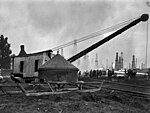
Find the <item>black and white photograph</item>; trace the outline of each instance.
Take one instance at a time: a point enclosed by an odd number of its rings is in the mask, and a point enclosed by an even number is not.
[[[0,113],[150,113],[150,22],[149,18],[150,12],[150,0],[0,0]]]

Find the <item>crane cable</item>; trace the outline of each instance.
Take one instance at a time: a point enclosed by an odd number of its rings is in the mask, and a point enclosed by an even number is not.
[[[133,18],[123,22],[110,27],[100,30],[99,30],[96,32],[90,34],[82,37],[80,38],[67,43],[53,48],[50,50],[54,51],[67,47],[73,45],[75,43],[77,43],[88,40],[88,39],[95,38],[96,37],[104,34],[115,30],[118,28],[119,28],[128,24],[132,21],[138,18],[139,18],[139,16],[134,18]]]
[[[116,30],[116,29],[122,27],[120,26],[125,26],[126,25],[130,22],[135,19],[138,19],[136,18],[132,19],[129,20],[131,21],[127,20],[129,21],[125,21],[116,25],[110,27],[96,32],[79,39],[77,42],[79,42],[87,40],[91,38],[93,38],[97,36],[102,35],[109,32]],[[93,34],[95,36],[92,37],[91,35]],[[89,36],[90,36],[90,37],[89,38]]]

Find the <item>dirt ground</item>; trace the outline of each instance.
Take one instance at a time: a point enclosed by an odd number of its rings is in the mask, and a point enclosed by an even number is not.
[[[103,88],[103,90],[92,93],[71,92],[70,93],[55,95],[44,96],[34,97],[27,97],[22,94],[13,94],[9,95],[3,94],[0,91],[0,113],[150,113],[150,97],[139,97],[121,92],[117,92],[113,90],[104,90]],[[150,86],[150,81],[140,80],[135,79],[131,80],[121,80],[120,82],[132,84],[137,85]],[[11,90],[13,89],[8,89]]]
[[[22,94],[16,94],[10,95],[0,94],[0,113],[150,113],[150,99],[149,99],[145,97],[137,97],[119,92],[102,90],[101,91],[90,93],[73,92],[65,94],[54,95],[35,97],[26,97]]]

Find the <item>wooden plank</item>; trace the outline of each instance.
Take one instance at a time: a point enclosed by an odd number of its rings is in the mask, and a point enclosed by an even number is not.
[[[57,82],[49,81],[47,82],[51,84],[55,84],[59,85],[60,83],[60,85],[67,84],[71,84],[67,82]]]
[[[17,87],[17,85],[15,84],[0,84],[0,87]]]
[[[26,96],[36,96],[49,95],[58,94],[69,93],[71,91],[64,91],[60,92],[43,92],[31,93],[26,93]]]
[[[48,85],[52,92],[54,92],[54,91],[51,86],[49,82],[47,82]]]
[[[102,90],[99,88],[95,88],[97,89],[92,89],[82,90],[78,90],[78,92],[94,92]]]
[[[93,92],[100,91],[102,87],[104,82],[101,82],[100,86],[98,87],[100,88],[93,89],[81,90],[78,91],[80,92]]]
[[[76,88],[65,88],[60,91],[73,91],[78,90],[77,86]]]
[[[22,92],[25,94],[27,93],[23,86],[19,83],[16,83]]]
[[[7,91],[7,93],[12,94],[19,94],[23,92],[20,90],[18,91]],[[32,91],[25,91],[28,93],[34,92],[34,90],[30,90]]]

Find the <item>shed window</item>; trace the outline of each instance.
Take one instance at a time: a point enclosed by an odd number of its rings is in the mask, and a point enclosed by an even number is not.
[[[24,61],[20,61],[20,72],[22,72],[23,73]]]
[[[38,64],[39,60],[35,60],[35,72],[39,71],[38,70]]]

